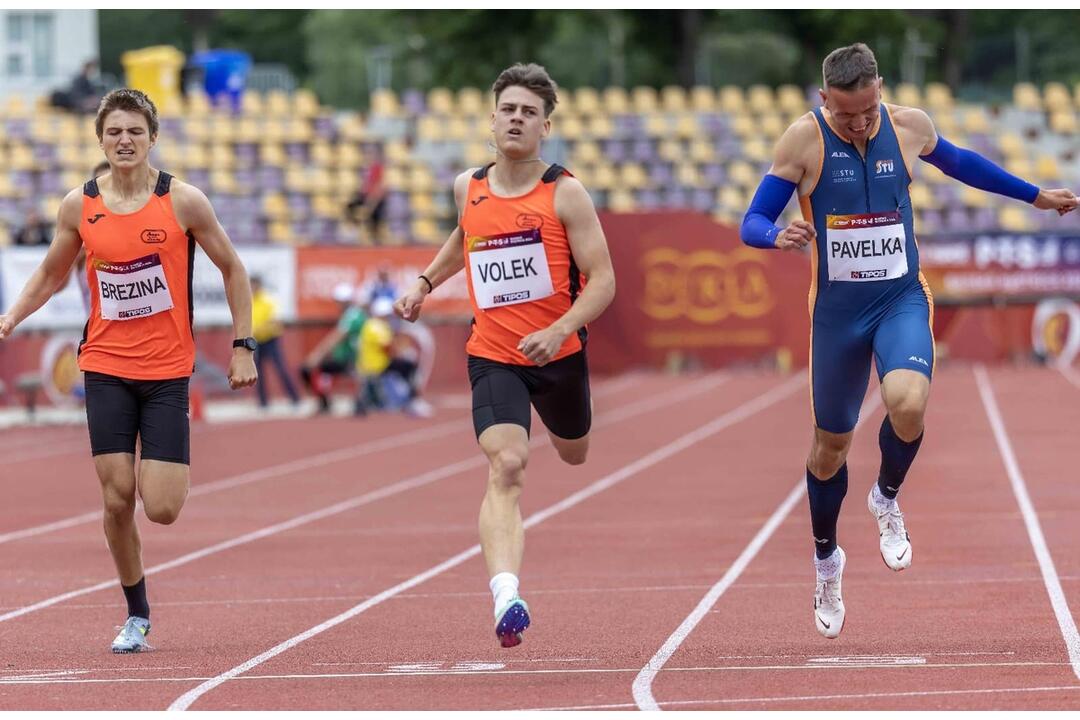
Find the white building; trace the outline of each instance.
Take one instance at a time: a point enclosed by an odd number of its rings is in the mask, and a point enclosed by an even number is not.
[[[92,9],[44,10],[23,9],[19,10],[0,10],[0,98],[21,94],[28,102],[57,89],[66,88],[87,60],[99,58],[99,43],[97,11]]]

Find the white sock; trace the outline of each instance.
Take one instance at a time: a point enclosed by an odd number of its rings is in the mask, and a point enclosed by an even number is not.
[[[518,594],[519,580],[517,576],[509,572],[501,572],[492,577],[489,583],[489,587],[492,591],[496,614]]]
[[[820,560],[815,554],[814,559],[818,582],[835,577],[840,570],[841,566],[841,557],[837,548],[829,557]]]
[[[897,505],[896,499],[891,499],[883,495],[875,482],[872,488],[872,497],[876,508],[882,512],[888,512],[896,509]]]

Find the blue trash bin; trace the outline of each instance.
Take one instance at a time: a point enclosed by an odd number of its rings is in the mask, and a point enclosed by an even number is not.
[[[218,49],[197,53],[190,58],[190,64],[202,68],[204,75],[204,87],[207,94],[215,104],[229,104],[234,111],[239,111],[248,73],[252,64],[251,57],[246,53],[235,50],[224,50]]]

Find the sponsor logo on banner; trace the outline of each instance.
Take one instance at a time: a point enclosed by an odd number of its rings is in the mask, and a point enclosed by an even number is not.
[[[765,268],[758,252],[749,248],[739,248],[727,253],[713,250],[682,251],[668,246],[647,251],[640,260],[644,276],[644,294],[639,305],[649,317],[658,320],[671,320],[683,317],[700,324],[711,324],[729,317],[756,318],[766,314],[776,305]]]
[[[1054,298],[1042,301],[1037,305],[1032,321],[1032,338],[1033,348],[1039,356],[1065,366],[1071,366],[1080,352],[1080,305],[1070,299]]]

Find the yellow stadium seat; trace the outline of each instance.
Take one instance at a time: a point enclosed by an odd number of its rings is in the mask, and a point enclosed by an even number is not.
[[[287,202],[284,196],[276,192],[265,194],[262,198],[262,214],[266,217],[274,221],[279,221],[288,220],[290,214],[290,210]]]
[[[632,110],[629,95],[624,87],[616,86],[612,86],[604,89],[602,96],[602,112],[609,114],[629,114]]]
[[[598,162],[602,159],[602,154],[599,144],[591,141],[580,141],[575,144],[571,153],[572,161],[575,167]]]
[[[1050,118],[1049,126],[1052,131],[1058,134],[1065,135],[1076,135],[1080,130],[1080,125],[1078,125],[1076,114],[1071,110],[1054,112]]]
[[[477,167],[485,165],[494,160],[494,153],[486,143],[474,142],[465,144],[463,160],[466,167]]]
[[[412,167],[407,176],[407,186],[409,191],[413,193],[430,193],[435,189],[434,184],[434,178],[432,172],[427,166],[418,164]]]
[[[441,233],[436,223],[431,218],[417,218],[411,223],[412,239],[425,243],[433,244],[445,239],[443,233]]]
[[[429,218],[435,215],[435,205],[431,193],[427,192],[413,192],[410,196],[409,206],[412,212],[415,216]]]
[[[634,196],[631,192],[621,189],[611,191],[608,197],[608,209],[613,212],[620,213],[629,213],[634,212],[637,208]]]
[[[1034,229],[1033,225],[1024,208],[1013,204],[1006,204],[1001,207],[998,214],[998,220],[1002,229],[1014,232],[1025,232]]]
[[[369,134],[362,116],[356,113],[348,113],[340,122],[338,129],[343,139],[354,142],[361,142],[369,140]]]
[[[181,157],[181,166],[185,169],[205,169],[209,168],[209,158],[204,145],[195,143],[186,146]]]
[[[392,191],[405,191],[407,187],[405,172],[400,167],[392,166],[388,166],[385,171],[384,181],[388,189]]]
[[[648,175],[644,169],[640,164],[631,162],[622,164],[619,173],[619,181],[622,187],[633,190],[640,189],[647,187],[649,183]]]
[[[946,85],[942,83],[927,83],[925,90],[925,103],[928,110],[935,111],[952,111],[954,104],[954,100],[950,88]]]
[[[236,157],[232,145],[221,143],[216,143],[210,147],[208,160],[212,158],[215,169],[232,170],[236,167]]]
[[[632,90],[631,97],[633,110],[638,113],[642,114],[655,112],[659,110],[659,101],[657,92],[654,88],[646,86],[637,86]]]
[[[310,163],[317,167],[330,167],[336,165],[337,161],[337,157],[329,143],[324,140],[318,140],[311,143],[309,147],[309,153]]]
[[[658,150],[658,154],[661,159],[667,162],[672,163],[681,162],[685,156],[685,149],[683,143],[670,137],[665,137],[659,141]]]
[[[391,89],[385,88],[381,88],[373,91],[370,96],[370,114],[375,115],[389,117],[395,117],[401,114],[401,108],[396,93]]]
[[[290,115],[290,103],[287,93],[281,90],[272,90],[267,92],[264,98],[264,107],[266,114],[270,117],[283,118]]]
[[[232,172],[222,169],[216,169],[210,172],[210,184],[212,189],[216,192],[234,194],[237,190],[237,186],[235,178]]]
[[[589,188],[597,190],[608,190],[618,186],[619,179],[612,165],[602,162],[595,165],[591,175]]]
[[[673,134],[682,139],[688,140],[699,136],[701,132],[695,115],[687,113],[676,116],[676,122]]]
[[[989,118],[984,108],[980,106],[965,109],[962,114],[961,126],[966,133],[981,133],[986,134],[991,132],[991,128]]]
[[[1033,165],[1029,158],[1025,156],[1010,158],[1005,160],[1004,166],[1007,171],[1022,178],[1030,177],[1034,170]]]
[[[443,120],[445,135],[445,139],[457,142],[462,142],[473,138],[472,125],[465,117],[455,115]]]
[[[411,162],[411,153],[408,147],[404,142],[398,141],[390,141],[384,147],[385,157],[388,164],[395,165],[403,165]]]
[[[309,89],[302,88],[295,91],[292,96],[292,110],[294,114],[300,117],[309,119],[318,115],[320,111],[318,99],[314,92]]]
[[[756,163],[768,161],[772,159],[772,148],[774,144],[760,137],[755,137],[746,141],[743,146],[743,154],[746,159]]]
[[[741,114],[747,112],[746,99],[743,90],[737,86],[728,85],[721,88],[718,98],[718,102],[721,110],[727,113],[736,113]]]
[[[783,133],[786,129],[787,125],[783,117],[778,114],[769,112],[762,115],[759,120],[759,127],[761,132],[765,138],[771,141],[777,140]]]
[[[961,204],[966,207],[977,208],[985,208],[997,203],[994,196],[984,191],[962,184],[960,192]]]
[[[62,173],[61,178],[61,184],[64,189],[72,189],[82,186],[89,178],[89,174],[85,170],[67,170]]]
[[[931,185],[938,185],[947,182],[951,182],[947,176],[934,166],[924,162],[916,163],[916,173],[919,178]]]
[[[940,208],[942,204],[935,193],[930,190],[929,186],[922,182],[915,181],[911,183],[909,188],[911,203],[914,207],[936,209]]]
[[[759,137],[757,123],[751,115],[747,114],[740,114],[732,117],[732,129],[737,137],[741,139],[754,138]]]
[[[895,87],[895,103],[902,106],[915,107],[921,107],[923,103],[920,92],[918,87],[910,83],[901,83]]]
[[[661,91],[661,107],[665,112],[674,113],[682,113],[689,110],[686,90],[682,86],[670,85],[664,87]]]
[[[234,140],[238,143],[257,143],[261,141],[263,136],[262,131],[262,127],[263,123],[253,117],[243,117],[237,120]]]
[[[308,120],[303,118],[293,117],[288,121],[285,131],[285,138],[287,142],[298,143],[308,143],[313,139],[314,135],[312,124]]]
[[[336,163],[339,168],[344,168],[352,171],[359,167],[363,164],[363,158],[360,149],[355,143],[347,141],[341,141],[334,147],[333,151],[336,158]]]
[[[698,138],[694,140],[690,143],[689,156],[693,162],[701,164],[714,162],[716,158],[716,154],[714,144],[710,141]]]
[[[789,115],[794,115],[799,116],[807,112],[808,108],[807,100],[802,90],[797,86],[789,84],[781,86],[777,90],[777,104],[780,110]]]
[[[288,222],[278,221],[269,223],[268,234],[270,242],[275,244],[288,245],[294,244],[294,240],[291,227]]]
[[[1016,108],[1021,110],[1037,112],[1042,110],[1042,99],[1036,86],[1031,83],[1017,83],[1013,89],[1013,103]]]
[[[339,196],[350,196],[360,187],[360,179],[359,174],[355,168],[349,168],[339,167],[333,176],[334,188],[335,194]]]
[[[491,105],[486,100],[486,96],[478,89],[474,87],[470,87],[459,90],[457,98],[457,111],[462,114],[468,116],[482,115],[488,116],[492,110],[493,100]]]
[[[1066,86],[1060,82],[1052,82],[1045,85],[1043,91],[1043,99],[1046,109],[1051,112],[1066,111],[1072,111],[1072,99]]]
[[[312,194],[330,194],[334,189],[333,175],[327,167],[314,167],[308,169],[308,192]]]
[[[715,90],[711,87],[705,86],[696,86],[691,89],[690,98],[691,109],[697,112],[713,112],[716,108],[717,103]]]
[[[736,212],[724,209],[717,209],[712,214],[712,219],[718,224],[730,227],[736,227],[740,224],[741,218],[741,214]]]
[[[259,155],[260,163],[265,166],[272,167],[284,167],[288,162],[287,158],[281,145],[273,142],[268,142],[260,145]]]
[[[662,139],[668,137],[671,132],[671,126],[668,118],[665,114],[659,113],[652,113],[644,116],[646,134],[651,138]]]
[[[344,217],[342,205],[332,196],[328,194],[316,194],[311,197],[312,212],[316,217],[328,219],[340,219]]]
[[[34,157],[34,153],[30,146],[22,144],[13,144],[10,149],[11,151],[8,160],[8,168],[15,170],[22,170],[29,171],[37,169],[37,163]]]
[[[771,87],[764,85],[754,85],[749,88],[747,96],[747,103],[751,112],[757,114],[772,113],[776,111],[777,107],[776,97]]]
[[[1020,157],[1026,155],[1026,148],[1022,139],[1014,133],[1003,133],[997,137],[999,147],[1006,157]]]
[[[728,168],[728,174],[732,185],[750,188],[756,186],[760,178],[754,168],[748,162],[741,160],[737,160],[729,164]]]
[[[572,142],[577,141],[584,135],[584,127],[580,117],[574,114],[563,115],[560,113],[552,123],[552,130],[553,134],[564,139]]]
[[[598,91],[594,88],[590,87],[580,87],[574,93],[574,102],[579,113],[584,116],[588,116],[600,112],[604,111]]]
[[[61,168],[66,169],[73,169],[81,171],[85,171],[82,161],[81,144],[69,141],[57,146],[57,155]],[[7,167],[8,163],[5,152],[0,158],[0,166]],[[162,146],[159,145],[159,153]]]
[[[963,141],[956,136],[959,130],[959,126],[955,118],[955,114],[950,111],[940,111],[934,115],[933,119],[936,129],[941,133],[951,138],[953,142],[958,143]]]
[[[262,93],[256,90],[245,90],[241,98],[241,113],[246,116],[261,117],[266,111],[266,104]]]
[[[417,139],[421,141],[442,142],[446,139],[445,124],[445,118],[432,114],[418,116],[416,127]]]
[[[212,107],[209,97],[204,92],[195,90],[188,93],[185,99],[185,115],[190,119],[192,118],[205,116],[211,113]]]
[[[305,169],[295,166],[291,166],[285,169],[285,188],[292,192],[306,194],[310,192],[310,178],[309,174]]]
[[[451,90],[444,87],[437,87],[430,90],[427,95],[427,113],[436,115],[448,116],[454,114],[454,98]]]
[[[200,143],[208,142],[211,138],[211,134],[209,122],[205,115],[200,117],[187,117],[184,122],[184,134],[189,142]]]
[[[726,185],[717,192],[717,204],[720,209],[735,213],[744,214],[746,209],[746,195],[737,187],[730,185]]]
[[[701,178],[694,163],[684,162],[676,166],[676,179],[679,185],[689,187],[700,187],[702,184]]]
[[[608,139],[614,135],[614,128],[610,117],[605,114],[594,114],[588,122],[588,128],[586,134],[590,138],[599,140]]]
[[[1051,155],[1042,154],[1038,158],[1035,165],[1035,175],[1036,183],[1043,182],[1058,182],[1062,177],[1060,168],[1056,158]]]

